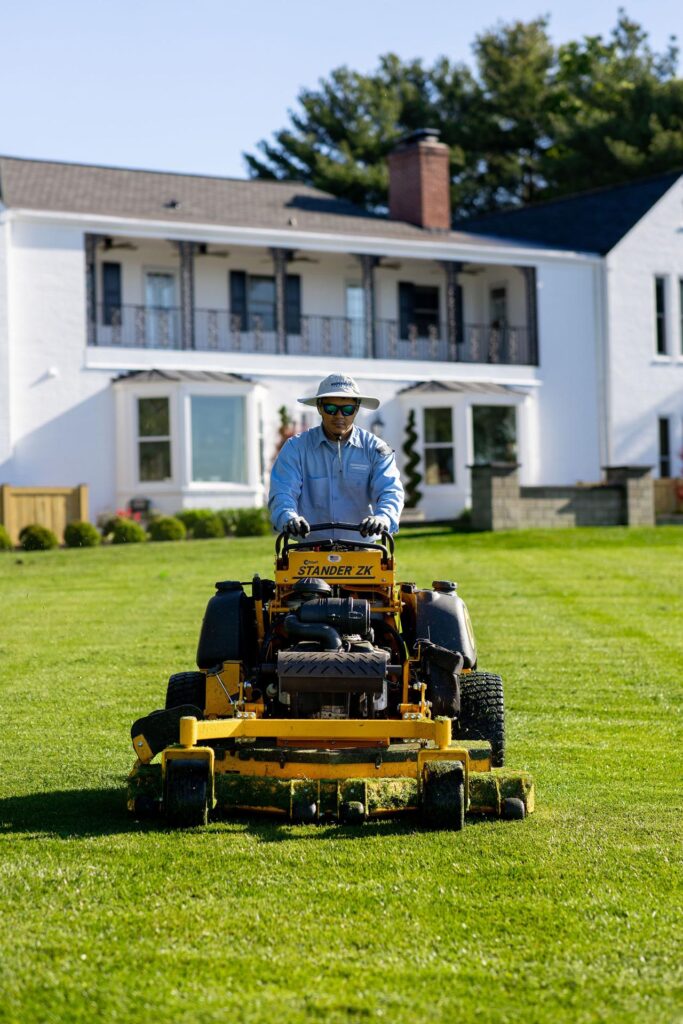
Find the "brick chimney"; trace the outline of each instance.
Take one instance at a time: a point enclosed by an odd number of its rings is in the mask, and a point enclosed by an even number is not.
[[[389,214],[392,219],[403,220],[427,229],[451,230],[449,148],[439,141],[439,132],[434,129],[422,129],[403,139],[388,156],[389,178]]]

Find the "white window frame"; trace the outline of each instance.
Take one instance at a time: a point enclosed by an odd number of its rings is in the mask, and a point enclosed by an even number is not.
[[[435,488],[451,487],[456,486],[458,481],[456,436],[456,421],[454,404],[443,405],[443,400],[440,404],[434,403],[423,406],[421,418],[422,436],[422,453],[421,457],[423,482],[426,487]],[[453,480],[435,483],[428,483],[426,479],[427,468],[426,463],[426,449],[438,449],[450,449],[452,453]],[[451,429],[451,442],[432,442],[426,440],[426,425],[425,421],[427,411],[446,410],[450,411]]]
[[[135,401],[135,416],[136,434],[135,451],[136,455],[135,464],[135,478],[139,487],[148,487],[152,485],[167,485],[173,478],[174,459],[172,431],[171,397],[163,394],[156,395],[138,395]],[[163,441],[168,442],[169,447],[170,475],[162,480],[142,480],[140,473],[141,464],[140,453],[140,444],[156,441]],[[168,406],[169,433],[165,435],[148,435],[142,436],[140,432],[140,401],[151,399],[162,399],[166,399]]]

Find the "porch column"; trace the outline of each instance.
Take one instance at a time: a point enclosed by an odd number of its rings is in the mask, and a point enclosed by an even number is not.
[[[367,358],[375,358],[375,302],[374,269],[379,262],[379,257],[367,254],[357,254],[356,257],[359,261],[361,266],[362,282],[364,301],[364,338]]]
[[[529,340],[528,349],[528,360],[531,365],[539,365],[538,323],[537,310],[537,276],[535,267],[524,266],[519,268],[525,280],[526,316]]]
[[[87,329],[86,333],[88,345],[97,345],[97,292],[96,269],[96,250],[100,239],[99,235],[86,233],[84,237],[86,286],[86,315]]]
[[[197,243],[186,241],[177,241],[177,246],[180,258],[180,309],[181,345],[183,349],[195,349],[195,336],[194,313],[195,309],[194,266],[194,257],[197,247]]]
[[[460,307],[460,296],[458,282],[458,274],[463,270],[463,263],[459,261],[441,261],[446,275],[446,296],[447,340],[454,361],[458,360],[458,351],[457,344],[465,340],[460,336],[463,319],[462,311]]]
[[[272,247],[270,251],[273,259],[275,286],[275,310],[277,345],[277,350],[281,355],[287,352],[286,307],[286,281],[287,263],[292,254],[286,249]]]

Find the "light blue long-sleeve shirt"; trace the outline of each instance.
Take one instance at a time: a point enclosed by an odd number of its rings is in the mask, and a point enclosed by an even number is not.
[[[370,432],[354,426],[348,440],[340,445],[327,439],[322,428],[318,426],[289,439],[281,449],[271,471],[269,506],[273,525],[279,532],[292,516],[301,515],[311,524],[326,522],[360,523],[368,514],[386,516],[391,534],[397,532],[404,499],[404,494],[393,452],[386,443]],[[322,531],[312,535],[311,539],[329,536],[358,540],[360,535],[347,531]]]

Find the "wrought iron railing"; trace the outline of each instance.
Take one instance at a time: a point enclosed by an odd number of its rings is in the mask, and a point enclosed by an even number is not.
[[[402,325],[396,320],[381,319],[375,322],[372,339],[367,337],[365,321],[356,318],[316,315],[301,315],[287,324],[288,330],[281,335],[259,316],[250,316],[248,320],[221,309],[195,309],[192,338],[183,337],[181,309],[129,305],[113,306],[98,306],[97,323],[91,331],[91,343],[101,346],[184,349],[189,347],[199,351],[305,355],[392,360],[534,365],[538,362],[536,339],[528,327],[515,325],[493,326],[476,323],[465,323],[453,342],[444,324],[433,324],[420,331],[415,324]]]

